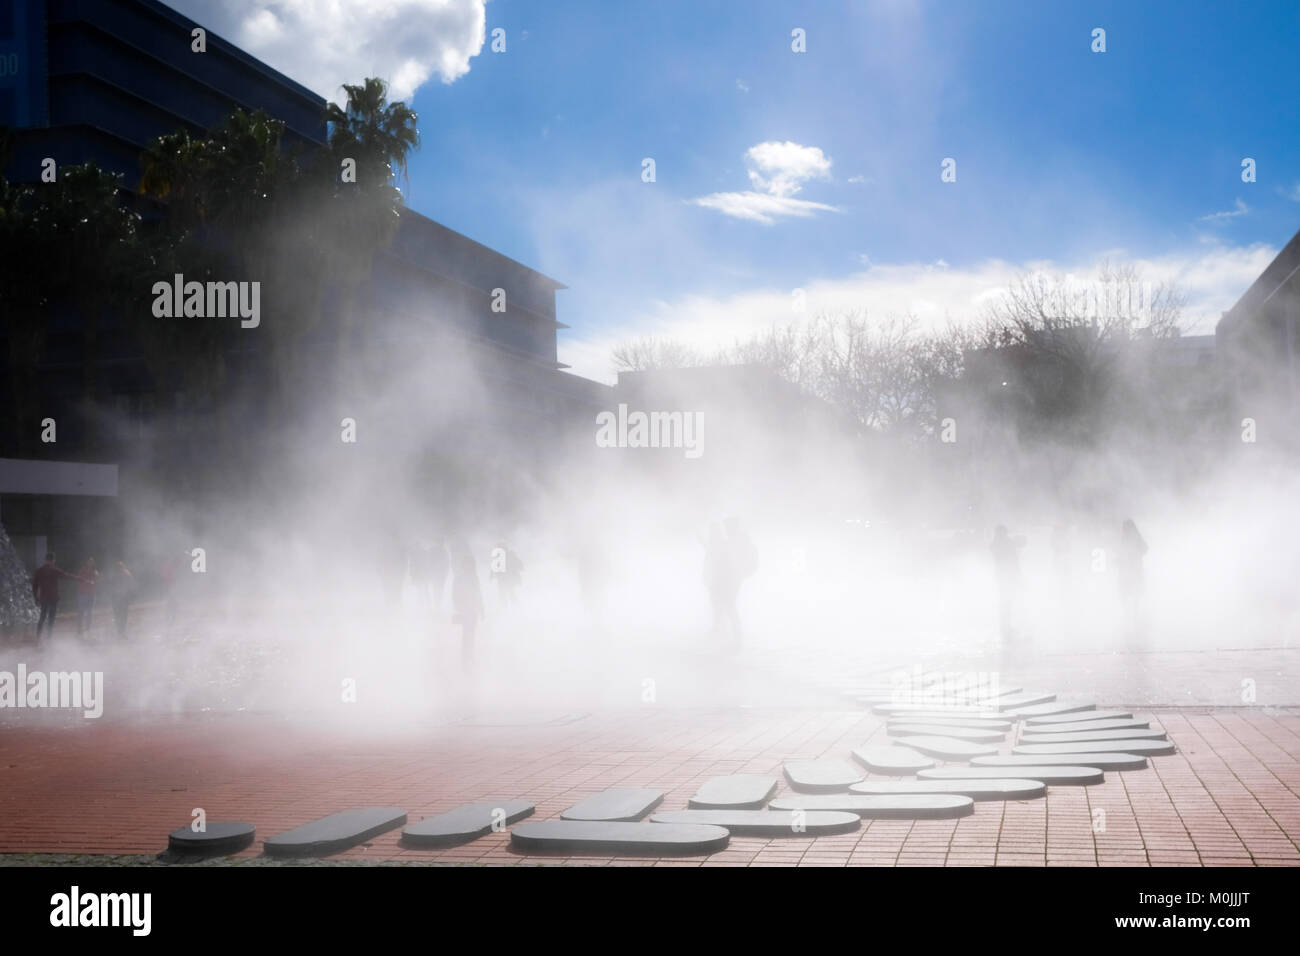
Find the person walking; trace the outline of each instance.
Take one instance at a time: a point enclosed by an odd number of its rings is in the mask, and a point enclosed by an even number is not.
[[[52,637],[53,628],[60,596],[59,583],[61,579],[81,580],[75,575],[55,566],[56,554],[52,551],[46,554],[45,561],[34,573],[32,585],[34,597],[40,608],[40,613],[37,626],[37,640],[39,641],[43,631]]]

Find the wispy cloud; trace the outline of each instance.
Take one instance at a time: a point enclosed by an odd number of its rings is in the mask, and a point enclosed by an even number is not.
[[[752,189],[748,191],[717,193],[691,200],[696,205],[714,209],[726,215],[772,225],[778,217],[810,217],[821,211],[838,211],[834,206],[795,198],[806,182],[813,179],[829,179],[832,162],[819,147],[804,146],[791,142],[768,141],[753,146],[744,154]]]
[[[1233,210],[1223,211],[1210,214],[1200,217],[1200,221],[1208,222],[1212,224],[1220,224],[1248,213],[1250,208],[1239,197],[1235,201]]]
[[[735,82],[736,87],[740,92],[745,93],[750,92],[751,88],[748,84],[738,77]]]

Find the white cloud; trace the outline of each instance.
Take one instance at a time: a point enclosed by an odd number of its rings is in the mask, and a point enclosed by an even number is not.
[[[209,0],[169,0],[170,4],[212,31],[323,96],[338,101],[341,83],[359,84],[366,76],[380,76],[389,82],[391,99],[409,100],[420,86],[434,76],[449,84],[469,71],[469,59],[482,51],[486,33],[485,0],[230,0],[215,5]]]
[[[806,316],[865,308],[871,316],[913,313],[924,327],[941,328],[950,321],[960,324],[977,318],[988,301],[999,295],[1019,275],[1037,270],[1080,276],[1095,274],[1099,262],[1061,263],[1030,261],[1019,263],[990,260],[958,268],[939,260],[931,263],[871,264],[867,270],[834,279],[811,279],[796,284],[806,291]],[[755,333],[800,319],[792,310],[791,289],[760,288],[724,297],[685,295],[669,302],[655,303],[617,328],[596,330],[584,337],[561,341],[561,360],[573,366],[574,373],[609,383],[615,377],[610,355],[615,346],[633,338],[653,336],[675,339],[706,352],[733,344]],[[1182,318],[1185,333],[1211,334],[1221,313],[1232,306],[1278,252],[1264,243],[1251,246],[1202,248],[1150,258],[1111,257],[1112,264],[1133,264],[1151,283],[1175,282],[1188,297]]]
[[[793,198],[809,179],[828,179],[832,162],[819,147],[807,147],[791,142],[768,141],[756,145],[747,150],[745,158],[752,190],[744,192],[717,193],[691,200],[696,205],[718,210],[725,215],[771,225],[777,217],[809,217],[820,211],[838,211],[834,206]]]
[[[735,82],[737,88],[741,93],[750,93],[751,87],[738,77]]]
[[[1300,181],[1296,181],[1289,189],[1279,190],[1284,197],[1292,201],[1300,202]]]
[[[805,147],[789,141],[783,142],[768,141],[751,147],[745,155],[746,163],[750,167],[748,175],[755,189],[780,197],[792,196],[800,191],[804,182],[812,178],[828,179],[832,161],[818,147]]]
[[[1235,201],[1233,210],[1217,212],[1200,217],[1200,221],[1205,221],[1214,224],[1222,223],[1234,218],[1244,215],[1249,212],[1249,207],[1239,197]]]
[[[774,222],[774,217],[787,216],[807,218],[819,211],[837,211],[834,207],[819,203],[749,191],[748,192],[716,193],[691,201],[697,205],[718,210],[724,214],[736,218],[747,219],[769,225]]]

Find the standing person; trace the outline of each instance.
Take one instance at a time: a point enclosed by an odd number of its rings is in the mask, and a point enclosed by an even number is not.
[[[125,638],[130,603],[134,595],[135,587],[134,577],[123,561],[119,560],[114,564],[114,570],[110,579],[110,591],[114,624],[116,633],[119,638]]]
[[[720,635],[724,630],[729,632],[731,643],[736,646],[743,640],[743,634],[737,605],[740,586],[757,570],[757,553],[752,542],[736,517],[728,517],[721,526],[715,523],[711,525],[709,538],[706,547],[704,577],[712,605],[714,634]]]
[[[989,548],[993,558],[999,593],[999,615],[1000,631],[1003,639],[1014,636],[1013,620],[1014,608],[1020,587],[1020,574],[1019,549],[1024,546],[1024,541],[1018,537],[1012,538],[1004,525],[997,525]]]
[[[51,637],[59,601],[59,579],[79,580],[77,576],[55,566],[56,554],[51,551],[46,554],[45,563],[34,572],[32,585],[34,597],[40,608],[40,613],[37,628],[37,636],[38,642],[44,629]]]
[[[90,631],[96,598],[96,588],[99,576],[93,557],[88,557],[86,561],[78,571],[79,580],[77,584],[77,604],[78,614],[77,633],[82,636]]]
[[[452,596],[453,618],[460,625],[462,632],[462,665],[468,670],[473,664],[477,624],[484,617],[484,605],[474,557],[468,546],[462,542],[457,546],[452,581]]]
[[[1130,636],[1136,635],[1140,629],[1141,603],[1145,585],[1144,574],[1144,558],[1148,550],[1148,546],[1131,518],[1126,518],[1122,525],[1118,559],[1118,581],[1124,622]]]

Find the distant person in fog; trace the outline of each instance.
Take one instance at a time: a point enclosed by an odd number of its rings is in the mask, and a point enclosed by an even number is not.
[[[118,638],[125,638],[130,605],[134,595],[136,585],[132,574],[123,561],[118,560],[108,581],[115,629]]]
[[[732,644],[739,644],[744,638],[738,610],[738,598],[740,587],[757,569],[757,551],[737,518],[730,517],[722,525],[712,524],[706,545],[704,578],[712,606],[714,634],[720,636],[724,631],[728,632]]]
[[[1130,636],[1136,635],[1140,629],[1142,597],[1145,589],[1144,558],[1149,547],[1130,517],[1122,523],[1117,566],[1118,581],[1124,624]]]
[[[467,668],[471,667],[474,659],[476,630],[484,615],[484,605],[475,560],[467,544],[459,541],[454,548],[452,590],[453,620],[460,626],[462,634],[462,665]]]
[[[997,525],[989,548],[993,559],[999,595],[999,621],[1000,633],[1005,640],[1014,636],[1014,615],[1020,589],[1020,550],[1026,542],[1019,536],[1011,537],[1004,525]]]
[[[79,579],[77,585],[77,608],[78,612],[77,633],[82,636],[90,631],[96,599],[96,587],[100,576],[92,556],[88,558],[78,571]]]
[[[36,631],[38,642],[43,630],[47,635],[52,636],[59,600],[59,580],[64,579],[81,580],[77,576],[55,566],[56,556],[54,552],[47,552],[45,563],[35,571],[32,582],[33,596],[40,608],[40,613]]]

